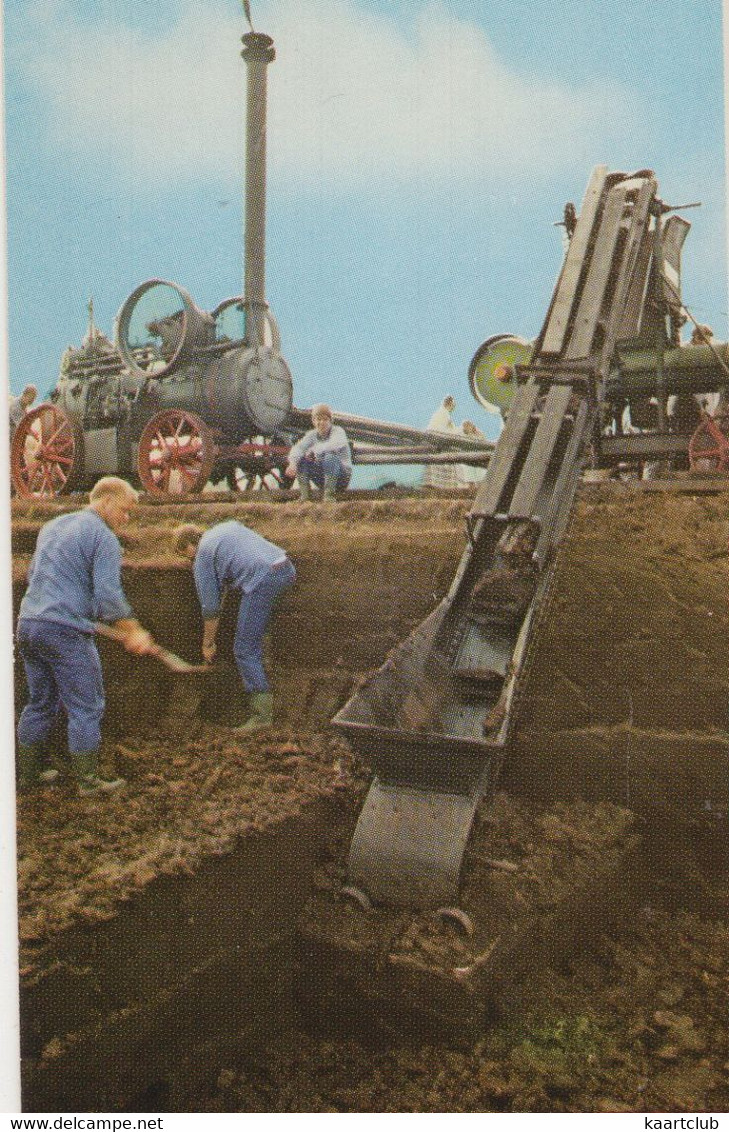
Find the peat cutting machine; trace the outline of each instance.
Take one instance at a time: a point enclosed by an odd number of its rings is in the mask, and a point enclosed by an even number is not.
[[[494,790],[536,630],[555,571],[556,549],[565,531],[585,460],[597,465],[686,457],[690,436],[667,428],[666,400],[721,390],[729,380],[726,344],[676,345],[687,314],[680,294],[680,255],[690,225],[659,198],[656,176],[646,169],[630,175],[597,167],[591,176],[579,216],[574,213],[566,254],[542,330],[533,344],[504,334],[488,340],[475,355],[469,375],[478,399],[503,407],[506,423],[467,517],[467,545],[448,594],[332,720],[375,772],[350,847],[345,895],[366,907],[372,902],[457,914],[461,864],[478,803]],[[657,429],[621,434],[626,405],[637,417],[651,397],[657,404]],[[718,445],[707,430],[702,458],[713,467]]]
[[[89,488],[101,475],[119,474],[142,486],[150,495],[175,498],[202,491],[208,482],[226,480],[231,490],[286,486],[283,474],[291,444],[310,427],[310,412],[293,408],[293,378],[282,354],[279,329],[265,297],[266,150],[267,68],[276,55],[272,38],[252,30],[242,38],[247,74],[244,295],[226,299],[209,313],[198,308],[184,288],[159,278],[145,281],[130,294],[117,316],[115,345],[95,327],[91,305],[88,332],[80,348],[69,347],[62,360],[60,375],[48,401],[29,412],[16,431],[11,448],[11,479],[18,495],[46,497]],[[349,432],[355,463],[487,463],[493,444],[454,433],[435,433],[337,412],[337,420]]]

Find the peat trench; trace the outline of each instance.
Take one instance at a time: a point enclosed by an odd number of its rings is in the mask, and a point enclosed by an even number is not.
[[[280,707],[279,725],[267,735],[239,741],[225,726],[241,718],[234,675],[223,668],[200,689],[102,643],[108,695],[106,759],[129,779],[125,795],[100,801],[76,799],[70,785],[21,799],[19,810],[23,1104],[25,1111],[421,1111],[643,1107],[647,1092],[631,1094],[648,1060],[672,1071],[678,1095],[661,1085],[674,1111],[689,1103],[725,1103],[729,1065],[727,1033],[704,1035],[713,1017],[708,1000],[685,1014],[669,976],[655,985],[659,1010],[632,1042],[626,1086],[588,1101],[585,1082],[557,1087],[551,1045],[546,1068],[511,1064],[525,1041],[532,1050],[560,982],[588,978],[576,962],[605,964],[607,948],[640,949],[658,924],[681,940],[705,940],[707,970],[729,987],[727,840],[727,749],[719,708],[699,725],[676,717],[662,727],[636,692],[630,717],[623,714],[624,686],[595,699],[592,675],[610,673],[616,650],[633,649],[633,668],[654,663],[647,640],[668,669],[662,621],[642,617],[636,644],[635,615],[622,618],[609,586],[631,594],[632,579],[618,582],[605,554],[626,558],[610,530],[612,498],[594,495],[583,501],[522,708],[514,752],[497,796],[481,807],[468,849],[462,887],[463,922],[399,910],[364,911],[339,897],[348,845],[368,775],[325,725],[363,675],[431,609],[453,572],[461,505],[432,504],[440,524],[416,531],[424,516],[402,516],[399,534],[383,511],[383,530],[311,529],[292,550],[300,580],[273,624],[270,659]],[[125,585],[136,612],[167,645],[193,660],[198,631],[189,575],[178,563],[138,560],[126,565]],[[664,619],[671,640],[697,652],[697,641],[675,617],[684,604],[668,569],[644,571],[636,600],[651,603],[645,585],[672,586],[674,601]],[[698,565],[705,608],[718,618],[700,648],[727,626],[717,594],[726,579],[708,554]],[[557,1031],[560,1056],[571,1056],[572,1022],[608,1010],[601,983],[585,1004],[560,1004],[567,1028]],[[405,1087],[425,1065],[427,1079],[446,1052],[454,1067],[441,1086]],[[694,659],[692,675],[707,706],[711,682],[727,687],[723,673]],[[518,1018],[537,1019],[526,1037],[512,1033],[510,1050],[495,1046]],[[462,1064],[482,1091],[472,1095],[454,1089]],[[605,545],[595,548],[590,508],[602,509]],[[225,611],[221,651],[228,649],[236,609]],[[351,579],[362,554],[361,599],[353,603]],[[628,974],[606,970],[604,983],[629,987]],[[346,542],[349,570],[322,572],[321,562],[340,564]],[[721,514],[702,501],[699,518],[717,524]],[[641,499],[632,526],[654,522]],[[33,535],[27,522],[20,531],[21,559]],[[681,577],[689,592],[698,579],[684,569]],[[589,1030],[598,1064],[602,1042]],[[349,1082],[335,1081],[333,1057]],[[610,651],[599,619],[611,625]],[[584,593],[603,595],[586,608]]]

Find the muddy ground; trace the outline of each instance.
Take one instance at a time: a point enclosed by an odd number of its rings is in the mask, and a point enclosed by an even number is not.
[[[577,954],[529,972],[475,1041],[443,1039],[334,1029],[311,1013],[254,1058],[226,1057],[196,1103],[199,1111],[717,1111],[729,1109],[729,875],[727,867],[729,780],[726,739],[729,494],[647,494],[610,486],[583,490],[519,707],[516,734],[501,783],[514,830],[498,852],[523,864],[585,828],[585,806],[613,805],[641,839],[643,894],[638,904],[616,909],[615,921]],[[143,673],[111,646],[104,651],[110,702],[107,758],[130,779],[126,800],[82,801],[65,784],[52,799],[37,796],[20,800],[19,833],[24,978],[35,979],[50,941],[72,923],[106,921],[162,873],[188,871],[319,797],[337,797],[342,830],[352,821],[364,780],[342,744],[327,732],[326,722],[356,684],[443,597],[462,551],[463,499],[397,499],[349,501],[333,510],[297,504],[235,504],[235,512],[290,552],[300,577],[278,614],[271,640],[271,665],[284,727],[265,738],[236,743],[209,718],[230,704],[225,674],[187,737],[172,734],[175,724],[159,727],[175,693],[169,679],[147,667]],[[199,633],[189,575],[170,551],[171,532],[182,508],[145,508],[126,541],[125,585],[137,611],[164,643],[195,660]],[[16,599],[44,508],[19,503],[14,527]],[[337,876],[346,837],[332,837],[322,876]],[[231,517],[230,506],[210,504],[204,521]],[[407,941],[409,952],[421,952],[426,931]],[[536,821],[542,831],[535,842],[522,833]],[[227,611],[224,642],[232,631],[234,609]]]
[[[729,1049],[727,1045],[727,1003],[729,940],[726,923],[646,905],[634,919],[558,969],[545,967],[526,980],[512,1012],[485,1029],[482,1038],[467,1048],[431,1040],[368,1040],[366,1035],[317,1034],[300,1028],[243,1066],[222,1064],[215,1092],[200,1106],[215,1111],[303,1112],[657,1112],[726,1111],[729,1104]]]
[[[203,727],[197,739],[171,741],[165,733],[151,734],[115,746],[115,768],[128,779],[125,790],[103,800],[80,798],[70,780],[60,787],[33,792],[20,800],[18,818],[21,975],[38,975],[50,937],[76,923],[92,924],[111,920],[119,906],[158,877],[194,873],[206,859],[228,854],[238,840],[282,824],[312,802],[352,788],[351,756],[340,740],[323,734],[282,731],[241,739],[228,732]]]

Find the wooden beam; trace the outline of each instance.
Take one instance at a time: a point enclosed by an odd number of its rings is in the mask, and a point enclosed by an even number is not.
[[[607,176],[607,166],[597,166],[593,171],[586,191],[576,228],[571,238],[561,275],[558,281],[543,337],[540,354],[559,354],[562,350],[584,263]]]
[[[565,350],[565,358],[582,358],[590,355],[608,284],[627,196],[627,190],[624,184],[617,184],[608,194],[586,280],[581,295],[570,339]]]
[[[500,500],[528,427],[539,392],[539,385],[533,380],[519,387],[509,412],[503,432],[492,455],[486,475],[476,495],[470,514],[470,518],[484,518],[492,516],[497,513]]]
[[[568,385],[553,385],[548,392],[540,421],[531,444],[509,507],[509,517],[527,519],[532,517],[569,403],[573,395],[573,388]]]

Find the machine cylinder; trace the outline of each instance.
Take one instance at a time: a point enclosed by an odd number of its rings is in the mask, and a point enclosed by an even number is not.
[[[666,350],[663,356],[663,379],[667,393],[698,393],[715,391],[729,384],[729,344],[719,342],[708,345],[688,345]],[[621,353],[619,368],[612,373],[608,381],[608,396],[629,396],[637,394],[655,393],[657,385],[655,351],[648,349]]]
[[[245,192],[245,261],[244,298],[247,338],[253,344],[263,344],[265,329],[265,251],[267,66],[276,57],[272,37],[262,33],[250,32],[242,37],[243,47],[242,55],[247,65],[246,187]]]
[[[272,435],[282,426],[292,408],[293,382],[289,368],[281,355],[270,350],[259,351],[251,347],[242,347],[221,355],[207,365],[204,378],[205,418],[213,427],[219,428],[226,438],[233,442],[239,442],[249,435]]]
[[[221,354],[207,362],[203,368],[195,364],[178,368],[173,378],[151,379],[136,409],[142,422],[151,414],[169,409],[183,409],[197,414],[216,432],[223,443],[235,444],[253,435],[271,435],[279,429],[288,415],[292,405],[293,385],[291,374],[284,359],[276,353],[245,346]]]

